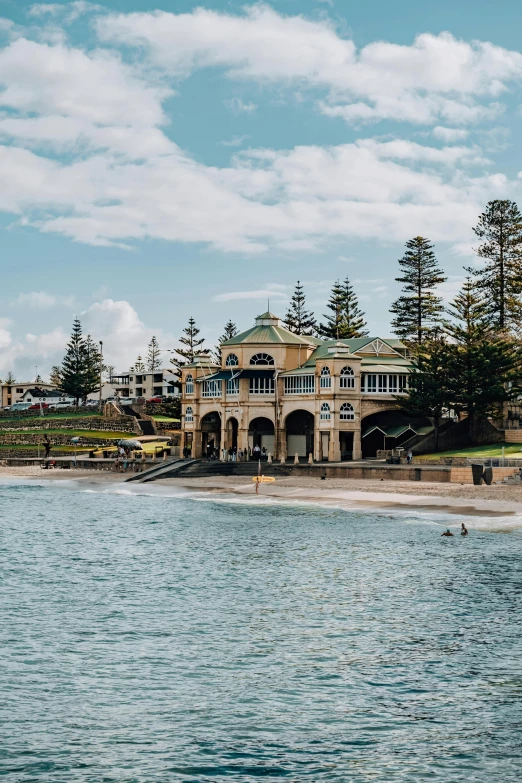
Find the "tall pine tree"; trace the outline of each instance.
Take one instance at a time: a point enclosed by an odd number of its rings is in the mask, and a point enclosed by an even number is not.
[[[227,323],[224,328],[224,332],[219,339],[218,345],[216,347],[214,351],[214,357],[217,364],[221,365],[222,361],[222,354],[221,347],[224,342],[230,339],[235,336],[238,332],[237,325],[230,320]]]
[[[408,344],[418,347],[435,332],[440,325],[444,310],[442,299],[434,294],[435,287],[447,280],[439,267],[431,244],[428,239],[418,236],[406,242],[406,253],[398,262],[403,274],[395,280],[403,284],[402,295],[391,305],[390,312],[396,317],[390,322],[396,334]]]
[[[8,385],[12,385],[16,383],[16,379],[14,375],[11,371],[9,371],[4,382],[4,383]]]
[[[92,392],[99,390],[101,377],[100,374],[103,369],[101,366],[101,354],[99,349],[89,334],[85,340],[84,351],[85,355],[84,378],[84,392],[82,396],[83,400]]]
[[[452,399],[454,408],[467,416],[470,435],[472,439],[475,425],[479,420],[500,414],[504,402],[518,398],[520,391],[520,380],[522,368],[520,348],[516,342],[501,333],[495,333],[488,327],[489,317],[489,304],[474,281],[468,278],[449,309],[452,321],[445,324],[446,331],[454,343],[454,358],[451,372],[453,381]]]
[[[431,335],[417,353],[414,364],[409,376],[409,388],[407,396],[397,396],[396,399],[400,407],[408,414],[414,416],[429,416],[433,421],[435,432],[435,451],[438,451],[439,429],[443,415],[451,406],[453,401],[454,377],[453,379],[455,346],[448,343],[441,329]]]
[[[172,364],[176,366],[177,370],[178,378],[181,378],[181,369],[184,365],[192,363],[197,355],[204,352],[203,343],[204,345],[204,338],[198,338],[200,331],[196,326],[195,319],[191,317],[179,340],[181,347],[175,349],[176,356],[170,360]]]
[[[77,317],[73,323],[72,333],[60,370],[60,389],[75,398],[76,404],[93,390],[93,365],[95,361],[96,349],[89,336],[88,341],[83,338],[81,324]]]
[[[283,323],[288,330],[298,335],[313,336],[316,330],[316,319],[311,311],[306,310],[306,299],[301,281],[297,281],[296,287]]]
[[[349,339],[367,336],[366,323],[363,312],[359,307],[357,298],[347,276],[342,284],[337,280],[332,289],[332,293],[327,305],[332,313],[323,315],[327,322],[318,326],[318,331],[321,336],[327,339]]]
[[[141,355],[139,355],[136,360],[134,367],[134,370],[139,373],[145,372],[146,367]]]
[[[495,200],[488,203],[486,210],[480,216],[474,232],[482,241],[476,252],[481,259],[486,260],[483,269],[467,269],[474,275],[479,289],[487,294],[486,318],[488,323],[494,331],[506,332],[514,327],[519,329],[522,316],[522,304],[521,300],[522,286],[522,216],[516,203],[508,200]]]
[[[61,371],[59,366],[53,366],[51,369],[49,381],[50,383],[57,388],[60,388],[61,384]]]
[[[147,363],[147,370],[153,372],[161,368],[161,361],[160,350],[157,338],[153,336],[148,346],[148,351],[146,363]]]

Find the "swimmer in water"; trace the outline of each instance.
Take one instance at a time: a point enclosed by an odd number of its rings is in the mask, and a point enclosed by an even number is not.
[[[447,529],[446,532],[445,532],[440,535],[447,537],[453,537],[453,533],[449,530],[451,529]]]
[[[468,531],[464,523],[462,523],[461,526],[461,536],[468,536]]]

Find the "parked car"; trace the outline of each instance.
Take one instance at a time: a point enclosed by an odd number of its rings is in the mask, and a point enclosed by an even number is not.
[[[87,400],[85,404],[85,407],[91,407],[95,408],[99,407],[99,400]]]
[[[37,410],[44,410],[49,408],[49,404],[45,403],[37,403],[30,405],[28,409],[26,409],[30,411]]]
[[[155,396],[150,398],[146,399],[146,403],[149,404],[161,404],[163,400],[161,396]]]
[[[12,404],[10,410],[13,411],[23,411],[27,410],[31,407],[31,403],[25,403],[20,402]]]
[[[61,401],[63,402],[58,402],[50,404],[48,405],[49,409],[56,410],[62,409],[69,408],[73,407],[73,403],[65,402]]]

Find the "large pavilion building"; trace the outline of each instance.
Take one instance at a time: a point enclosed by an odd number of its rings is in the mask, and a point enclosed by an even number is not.
[[[276,459],[294,459],[296,453],[302,459],[337,461],[375,456],[376,450],[394,447],[418,434],[423,434],[432,428],[428,419],[412,421],[398,409],[396,395],[406,394],[411,363],[405,345],[399,340],[370,337],[332,341],[294,334],[283,327],[278,317],[268,312],[256,317],[255,326],[222,344],[222,367],[213,363],[207,354],[182,368],[182,415],[183,447],[197,458],[232,448],[249,452],[258,444]]]

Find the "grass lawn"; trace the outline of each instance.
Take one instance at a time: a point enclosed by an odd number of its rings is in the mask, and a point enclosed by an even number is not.
[[[49,413],[42,416],[20,416],[0,417],[0,429],[2,422],[22,421],[23,420],[29,422],[38,422],[42,421],[77,418],[98,418],[102,419],[104,418],[97,413]]]
[[[485,458],[493,458],[502,457],[502,444],[491,444],[455,450],[423,455],[419,455],[420,458],[431,458],[435,459],[439,458],[450,457]],[[518,458],[522,459],[522,444],[504,444],[504,456],[512,458]]]
[[[32,430],[28,431],[22,430],[11,431],[7,432],[0,429],[0,437],[3,435],[42,436],[46,434],[51,435],[64,435],[72,437],[94,438],[103,439],[117,439],[124,438],[126,439],[135,437],[133,433],[122,432],[118,431],[86,430],[82,430],[51,428],[52,429]]]
[[[38,444],[0,444],[0,450],[33,451],[38,448]],[[72,453],[72,446],[53,446],[52,449],[51,455],[63,452],[67,452]],[[77,453],[88,453],[91,449],[88,447],[77,446]],[[41,454],[43,457],[44,450],[41,446]]]
[[[156,415],[158,416],[153,416],[154,421],[164,422],[175,423],[179,423],[180,420],[178,419],[163,415]]]

